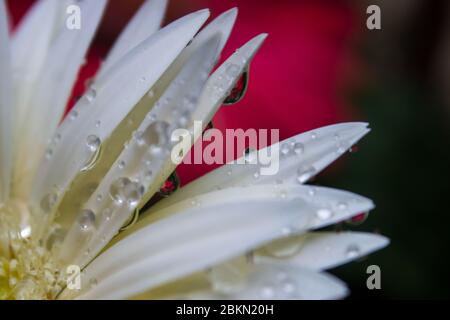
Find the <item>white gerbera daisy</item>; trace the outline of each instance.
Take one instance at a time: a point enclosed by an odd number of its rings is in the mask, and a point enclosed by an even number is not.
[[[63,1],[43,0],[34,5],[10,40],[5,3],[1,0],[0,8],[0,299],[55,299],[194,298],[253,298],[326,299],[344,297],[347,291],[345,285],[322,271],[369,253],[386,245],[387,239],[378,235],[355,233],[309,232],[371,210],[373,205],[369,199],[347,192],[303,185],[306,181],[334,160],[369,131],[365,123],[347,123],[325,127],[281,142],[280,170],[276,175],[255,177],[253,166],[228,164],[184,187],[140,214],[136,214],[176,168],[170,157],[170,132],[180,127],[195,131],[194,120],[208,123],[247,67],[266,36],[262,34],[249,41],[212,72],[236,18],[236,8],[224,13],[198,32],[209,15],[208,9],[192,13],[158,30],[166,7],[166,0],[152,0],[145,3],[120,36],[89,88],[63,122],[59,125],[75,79],[104,10],[106,0]],[[77,5],[82,15],[81,28],[73,30],[66,25],[68,5]],[[82,270],[78,287],[73,277],[77,266]],[[133,217],[140,218],[122,233],[122,228]],[[269,150],[277,152],[280,145],[274,144]]]

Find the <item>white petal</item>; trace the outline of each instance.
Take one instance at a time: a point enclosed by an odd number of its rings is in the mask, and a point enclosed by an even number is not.
[[[367,255],[388,245],[389,241],[386,237],[374,234],[357,232],[344,232],[340,233],[326,232],[316,232],[281,240],[281,243],[274,243],[257,250],[253,254],[254,263],[267,264],[277,264],[297,266],[317,270],[329,269],[338,266]]]
[[[22,153],[27,152],[27,148],[22,148],[24,144],[21,140],[24,122],[28,119],[29,110],[36,107],[34,103],[31,99],[43,70],[43,66],[50,47],[51,40],[54,35],[58,19],[57,13],[61,13],[62,2],[58,0],[44,0],[36,3],[28,12],[21,22],[13,36],[11,45],[12,53],[12,66],[14,77],[14,105],[16,118],[14,124],[15,152]],[[13,191],[14,196],[19,196],[23,195],[23,190],[20,190],[22,184],[21,180],[29,176],[25,169],[17,164],[14,170],[13,185]]]
[[[11,60],[10,62],[11,56],[9,39],[8,18],[5,5],[4,0],[0,0],[0,86],[0,169],[0,204],[9,197],[12,165],[13,139],[12,124],[14,120],[14,117],[12,105],[12,97]]]
[[[322,300],[339,299],[344,297],[348,294],[348,290],[344,283],[330,275],[296,267],[286,266],[256,266],[251,271],[244,290],[228,295],[217,293],[213,291],[196,292],[183,296],[177,296],[177,298],[202,299],[213,299],[252,300],[256,299],[261,300],[295,299],[310,300]]]
[[[342,154],[344,150],[348,149],[366,134],[369,130],[366,123],[342,123],[317,129],[293,137],[258,151],[258,159],[261,154],[271,154],[278,155],[280,149],[284,146],[290,146],[290,152],[286,155],[281,154],[279,160],[275,156],[273,160],[274,168],[278,165],[279,169],[275,174],[263,175],[261,169],[268,166],[257,164],[237,165],[236,163],[223,166],[192,182],[178,191],[170,197],[161,201],[151,208],[150,212],[174,203],[215,189],[238,185],[240,186],[249,184],[256,185],[271,183],[297,184],[306,182],[310,178],[318,173]],[[292,146],[296,143],[300,144],[303,149],[299,154],[295,153]],[[238,163],[244,163],[243,158],[239,158]],[[260,173],[255,180],[255,172]]]
[[[373,206],[369,200],[347,192],[320,188],[312,200],[307,187],[298,185],[282,191],[275,186],[252,186],[247,188],[237,187],[209,193],[192,200],[183,201],[165,209],[169,213],[168,217],[153,223],[146,223],[145,219],[137,224],[134,232],[124,233],[131,234],[108,249],[94,260],[86,269],[85,282],[95,278],[99,284],[91,288],[86,283],[84,298],[122,298],[139,293],[167,282],[231,259],[272,240],[297,232],[326,225],[327,221],[317,217],[317,210],[325,207],[334,208],[341,201],[345,201],[349,204],[343,211],[347,214],[339,214],[341,217],[354,214],[361,209],[368,210]],[[329,221],[336,220],[330,216]]]
[[[97,158],[94,166],[90,166],[88,170],[81,171],[72,182],[70,188],[57,209],[63,213],[54,219],[60,230],[68,230],[78,217],[80,211],[87,206],[86,202],[101,180],[112,166],[117,164],[117,160],[123,151],[125,145],[129,146],[129,141],[136,135],[139,130],[144,130],[148,125],[148,121],[143,124],[142,118],[162,117],[154,112],[150,113],[156,104],[164,104],[165,100],[177,101],[176,97],[184,94],[187,100],[197,99],[198,92],[190,88],[192,80],[184,81],[180,73],[188,64],[192,64],[192,60],[198,61],[197,53],[204,57],[213,53],[216,60],[231,31],[236,15],[236,9],[231,9],[218,17],[204,28],[180,54],[153,86],[140,100],[114,130],[107,140],[101,144],[101,149],[109,152],[101,152]],[[174,165],[167,165],[159,175],[158,180],[153,182],[154,189],[147,191],[146,197],[150,197],[153,190],[158,187],[163,179],[174,170]],[[212,46],[208,43],[214,37],[219,37],[220,43],[215,52],[201,51]],[[184,89],[171,89],[167,88],[173,83],[185,81]],[[94,201],[95,205],[90,202],[89,207],[96,212],[99,212],[99,207],[102,203]],[[209,71],[206,67],[201,67],[193,74],[193,78],[201,74],[201,68],[205,74]],[[99,187],[95,196],[102,199],[106,191]],[[126,150],[127,154],[136,160],[139,153],[134,156],[132,150]],[[141,164],[136,165],[136,169],[144,172]],[[217,108],[216,104],[211,103],[209,108]],[[180,120],[178,116],[174,118],[176,123]],[[184,112],[173,110],[180,114]],[[172,104],[169,108],[177,107]],[[173,93],[166,93],[169,89]],[[190,91],[184,93],[179,90]],[[211,120],[206,118],[205,122]],[[202,86],[198,86],[197,91]],[[146,168],[147,173],[150,168]],[[152,173],[157,175],[156,171]]]
[[[178,123],[178,117],[186,117],[186,122],[190,121],[190,116],[195,105],[184,105],[185,100],[190,98],[199,96],[217,59],[220,38],[216,36],[203,44],[185,66],[163,95],[157,104],[143,121],[132,139],[108,172],[88,201],[84,206],[97,213],[99,226],[94,235],[86,234],[77,223],[73,224],[62,247],[61,253],[64,261],[81,265],[87,264],[119,230],[126,222],[130,215],[136,208],[137,202],[143,194],[144,190],[153,189],[153,193],[160,185],[160,172],[170,164],[170,151],[165,149],[169,144],[171,138],[164,139],[162,148],[157,154],[151,153],[152,143],[157,142],[159,138],[158,134],[163,136],[175,129],[184,127],[188,124]],[[128,199],[122,199],[122,205],[117,205],[117,200],[110,196],[112,185],[124,177],[136,183],[136,188],[142,189],[142,194],[137,196],[134,200],[134,205],[129,206]],[[162,127],[165,132],[156,132],[155,125],[168,126]],[[100,214],[106,210],[111,219],[106,219]],[[82,254],[88,248],[89,254]],[[98,195],[103,195],[100,201]],[[151,161],[147,166],[146,161]],[[174,114],[178,115],[174,120]]]
[[[102,141],[108,138],[113,130],[164,72],[191,39],[210,14],[206,9],[184,17],[157,32],[127,54],[102,77],[97,78],[96,82],[74,108],[71,115],[66,118],[56,134],[59,138],[58,144],[51,145],[52,155],[42,162],[33,186],[31,198],[32,211],[36,221],[42,222],[44,226],[47,222],[43,217],[51,220],[51,215],[43,213],[39,205],[44,196],[51,192],[64,192],[74,178],[92,158],[92,151],[86,144],[89,136],[95,136]],[[100,121],[102,126],[96,125]],[[53,191],[56,185],[57,190]]]
[[[79,7],[82,19],[80,29],[71,29],[67,27],[64,18],[59,30],[52,41],[42,69],[39,79],[32,97],[33,107],[29,109],[26,120],[23,124],[21,135],[21,142],[22,146],[18,155],[16,165],[16,170],[21,170],[26,176],[20,180],[19,189],[23,196],[26,196],[31,185],[31,180],[44,153],[45,145],[50,137],[54,132],[60,121],[63,114],[79,69],[83,62],[86,52],[98,26],[107,0],[86,0],[81,2],[76,2]],[[66,6],[59,13],[67,17]]]
[[[139,10],[121,33],[108,55],[106,60],[102,65],[97,77],[102,75],[121,58],[132,49],[135,47],[160,28],[167,6],[167,0],[147,0],[140,8]]]

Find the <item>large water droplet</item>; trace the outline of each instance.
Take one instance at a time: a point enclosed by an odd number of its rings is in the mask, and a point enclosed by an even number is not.
[[[113,182],[110,187],[110,195],[115,202],[121,205],[127,203],[130,207],[134,207],[138,204],[142,197],[145,191],[145,189],[140,183],[133,181],[126,177],[122,177]]]
[[[213,290],[219,293],[227,294],[231,294],[239,291],[245,286],[246,282],[246,275],[244,271],[240,269],[238,265],[234,265],[233,263],[224,263],[226,264],[219,265],[212,268],[208,271],[207,275],[210,282]]]
[[[79,216],[78,221],[80,227],[82,231],[88,231],[94,228],[96,219],[95,213],[91,210],[87,209],[83,210],[82,210]]]
[[[229,94],[225,99],[223,103],[225,105],[229,105],[234,104],[240,101],[244,96],[246,92],[248,87],[249,77],[249,69],[247,68],[243,73],[239,79],[237,81],[235,85],[231,90]],[[230,66],[232,69],[226,71],[231,73],[235,72],[232,67]]]
[[[86,140],[86,145],[91,152],[95,152],[100,147],[101,141],[99,137],[95,135],[89,135]]]
[[[346,256],[349,258],[355,258],[359,256],[360,254],[360,250],[359,246],[355,244],[352,244],[348,246],[346,250]]]

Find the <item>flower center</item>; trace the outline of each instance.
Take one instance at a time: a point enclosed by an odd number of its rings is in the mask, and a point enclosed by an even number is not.
[[[54,299],[64,286],[65,282],[63,276],[60,272],[60,268],[54,260],[49,250],[33,241],[30,225],[28,224],[29,218],[29,213],[26,206],[23,202],[13,201],[3,205],[0,204],[0,299]]]

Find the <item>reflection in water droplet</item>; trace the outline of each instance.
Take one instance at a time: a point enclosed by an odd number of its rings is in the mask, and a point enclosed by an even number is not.
[[[358,214],[347,220],[346,219],[346,223],[353,225],[359,225],[363,223],[367,220],[369,213],[367,212],[362,213]]]
[[[257,151],[254,149],[250,148],[246,148],[243,155],[245,163],[248,164],[256,164],[257,160]]]
[[[246,92],[248,87],[249,77],[249,71],[248,66],[247,68],[243,73],[240,78],[239,78],[229,94],[225,99],[223,103],[225,105],[231,105],[236,103],[240,101],[244,96]],[[233,73],[234,74],[233,78],[239,73],[238,69],[236,73],[236,70],[231,64],[226,71],[228,76],[231,77]]]
[[[164,197],[168,197],[169,196],[179,188],[180,182],[179,178],[176,172],[174,171],[167,179],[162,186],[159,191],[160,195]]]
[[[286,155],[285,156],[289,154],[291,150],[291,148],[289,144],[287,143],[283,143],[280,150],[282,155]]]
[[[80,227],[82,231],[88,231],[92,229],[95,225],[96,218],[94,213],[92,210],[86,209],[82,211],[81,210],[78,221]]]

